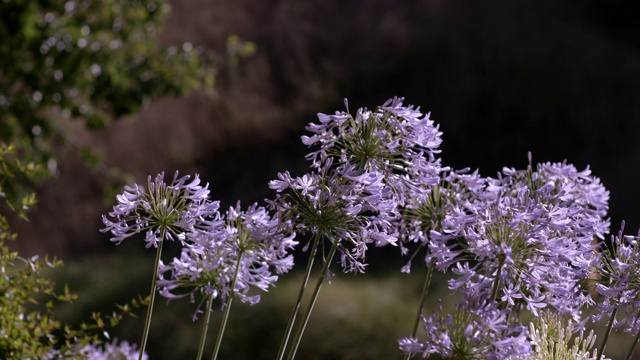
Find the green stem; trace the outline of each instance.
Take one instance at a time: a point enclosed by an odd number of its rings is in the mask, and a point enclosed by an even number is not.
[[[640,339],[640,329],[637,333],[632,345],[626,359],[629,360],[631,360],[632,357],[636,346],[638,342]]]
[[[286,330],[285,335],[281,344],[277,358],[278,360],[282,360],[284,357],[285,350],[293,328],[297,314],[299,310],[306,287],[312,268],[315,256],[320,242],[321,236],[317,233],[313,241],[312,248],[307,265],[305,271],[303,282],[300,288],[297,299],[296,303],[293,309],[288,322]]]
[[[317,299],[323,282],[328,273],[333,257],[337,251],[338,245],[338,241],[334,241],[331,248],[328,256],[325,262],[313,292],[311,301],[307,309],[302,322],[300,323],[293,342],[289,353],[288,360],[293,360],[299,346],[303,334]]]
[[[616,307],[613,311],[605,333],[602,342],[598,351],[598,359],[603,358],[606,345],[609,336],[617,313],[617,309]]]
[[[214,360],[216,359],[221,345],[231,307],[233,299],[235,295],[235,287],[238,276],[241,263],[242,253],[240,253],[237,260],[235,272],[231,287],[230,294],[226,304],[221,325],[220,328],[213,353],[211,359]]]
[[[504,259],[500,259],[499,264],[497,275],[494,281],[494,285],[492,291],[491,299],[495,301],[497,297],[499,288],[500,280],[499,281],[500,277],[501,270],[504,264]]]
[[[161,240],[158,244],[153,275],[152,280],[149,298],[149,302],[141,344],[139,356],[139,360],[142,360],[145,350],[149,332],[152,314],[156,291],[156,286],[158,269],[161,257],[162,248],[164,241],[164,232]]]
[[[208,300],[206,313],[201,334],[199,345],[199,349],[196,360],[202,359],[204,351],[204,347],[206,342],[206,337],[208,330],[213,301],[212,295],[208,295]]]
[[[415,338],[417,334],[417,330],[419,325],[420,319],[428,293],[429,288],[433,270],[435,262],[431,261],[428,267],[423,287],[419,306],[415,321],[414,321],[412,333],[411,337]],[[407,353],[404,358],[406,360],[410,359],[410,355],[411,354]]]

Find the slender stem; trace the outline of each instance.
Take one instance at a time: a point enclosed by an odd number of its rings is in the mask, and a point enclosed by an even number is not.
[[[496,300],[498,293],[500,281],[500,275],[502,268],[504,264],[504,259],[500,259],[499,262],[499,266],[498,271],[496,277],[494,281],[491,298],[492,300]]]
[[[614,323],[618,308],[615,308],[612,312],[612,314],[605,333],[602,342],[598,351],[598,358],[600,359],[604,357],[604,352],[612,327],[613,323]]]
[[[328,256],[325,262],[313,292],[311,301],[307,309],[303,319],[299,326],[293,341],[292,346],[289,353],[288,360],[293,360],[299,346],[303,334],[313,309],[318,297],[322,284],[328,273],[330,265],[338,247],[338,241],[334,241],[331,248]]]
[[[416,336],[420,320],[420,317],[422,313],[430,285],[430,283],[435,262],[431,261],[428,268],[423,286],[422,291],[420,302],[415,321],[414,322],[411,337],[415,338]],[[404,358],[406,360],[410,359],[411,355],[407,353]]]
[[[626,359],[629,360],[631,360],[636,346],[638,342],[640,339],[640,329],[637,333],[632,345]]]
[[[162,248],[164,241],[164,232],[161,240],[158,245],[155,262],[154,271],[152,278],[149,300],[143,335],[140,347],[139,360],[142,360],[145,350],[150,327],[151,320],[154,303],[155,296],[156,292],[156,286],[157,276],[159,264],[161,257]]]
[[[305,289],[309,279],[315,257],[321,237],[318,233],[313,240],[312,248],[308,262],[305,271],[303,282],[300,288],[296,303],[293,309],[288,322],[286,330],[285,335],[281,344],[277,358],[279,360],[283,359],[287,344],[291,334],[295,321],[298,312],[301,304]]]
[[[207,308],[200,339],[199,345],[199,349],[196,360],[201,360],[204,352],[204,348],[206,341],[206,337],[208,330],[212,309],[213,298],[209,293],[208,297]]]
[[[221,323],[213,354],[212,355],[211,359],[214,360],[216,359],[221,345],[231,307],[233,299],[235,295],[235,287],[239,272],[239,269],[241,265],[242,253],[240,253],[237,260],[235,272],[232,283],[229,297],[227,301],[223,315],[222,323]]]

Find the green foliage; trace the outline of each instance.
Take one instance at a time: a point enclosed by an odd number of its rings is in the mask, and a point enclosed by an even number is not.
[[[0,243],[0,266],[2,270],[0,278],[0,330],[0,358],[42,358],[58,340],[53,334],[61,329],[61,325],[54,317],[52,311],[54,300],[65,301],[74,301],[75,295],[66,291],[62,294],[53,293],[53,283],[50,279],[38,276],[44,266],[55,267],[60,265],[60,261],[38,261],[37,257],[27,259],[19,257],[17,253],[9,250],[4,243]],[[45,302],[44,306],[40,306],[43,297]]]
[[[36,202],[34,193],[27,190],[21,184],[32,182],[42,177],[43,172],[41,166],[32,162],[27,162],[21,159],[14,145],[7,145],[0,142],[0,197],[5,198],[7,206],[21,217],[26,219],[26,213]],[[4,230],[0,236],[0,240],[7,240],[8,226],[4,217],[0,215],[0,230]]]
[[[26,220],[26,213],[36,202],[32,186],[48,175],[47,166],[52,160],[52,143],[65,140],[58,130],[57,121],[63,118],[79,119],[90,128],[104,128],[112,119],[136,113],[146,101],[155,96],[180,95],[201,85],[210,88],[213,84],[214,69],[201,51],[187,43],[179,47],[161,48],[155,41],[158,29],[170,10],[167,2],[162,0],[137,1],[121,0],[0,0],[0,82],[0,198],[4,198],[5,208]],[[7,217],[0,213],[0,359],[41,358],[55,350],[63,354],[73,354],[76,348],[89,344],[99,344],[107,334],[106,330],[118,324],[125,315],[133,315],[133,310],[147,304],[145,299],[135,299],[106,316],[96,312],[76,329],[64,324],[55,317],[54,308],[60,303],[72,303],[77,297],[65,286],[61,292],[56,292],[54,281],[42,270],[61,266],[61,261],[21,257],[6,245],[17,236],[10,232]],[[80,150],[80,155],[94,170],[104,162],[103,154],[88,148]]]
[[[94,311],[89,322],[85,322],[77,329],[63,323],[56,318],[54,311],[58,303],[72,303],[77,297],[66,285],[61,293],[56,292],[54,280],[42,273],[47,268],[55,268],[62,265],[61,261],[47,258],[40,260],[36,257],[24,258],[13,252],[0,239],[0,359],[40,359],[55,349],[64,354],[88,344],[102,343],[104,336],[108,335],[107,330],[118,325],[125,315],[134,315],[133,311],[146,303],[143,299],[135,299],[124,305],[117,305],[118,310],[107,316]]]
[[[248,41],[243,41],[238,35],[232,35],[227,38],[227,55],[229,58],[229,62],[232,67],[237,66],[240,59],[246,58],[250,57],[254,55],[256,51],[256,47],[255,43]]]
[[[137,1],[121,0],[1,0],[0,8],[0,70],[0,142],[12,144],[20,150],[24,159],[45,165],[50,158],[51,137],[57,137],[56,120],[62,117],[80,119],[90,128],[104,128],[112,119],[136,113],[144,103],[151,97],[182,94],[203,84],[209,88],[213,85],[214,71],[210,61],[205,58],[202,52],[188,43],[178,47],[161,48],[154,39],[169,10],[168,2],[161,0]]]
[[[66,285],[60,293],[55,290],[55,282],[42,271],[48,268],[55,268],[62,265],[62,261],[46,258],[40,261],[37,256],[29,258],[20,257],[17,252],[11,251],[7,245],[7,241],[15,240],[16,235],[10,231],[7,217],[0,213],[0,359],[39,359],[55,350],[73,357],[74,350],[89,344],[100,344],[107,329],[117,326],[125,315],[136,315],[132,312],[147,302],[143,299],[135,299],[126,305],[117,305],[118,310],[107,316],[93,312],[90,322],[83,323],[76,329],[62,323],[55,317],[54,310],[59,303],[72,303],[78,296],[70,292]],[[37,203],[35,195],[27,185],[42,179],[44,171],[39,164],[24,160],[21,152],[12,144],[8,145],[0,142],[0,198],[4,198],[6,206],[10,211],[27,220],[26,214],[31,207]]]

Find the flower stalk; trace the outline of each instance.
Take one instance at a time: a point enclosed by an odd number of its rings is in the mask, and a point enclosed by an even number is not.
[[[205,318],[203,322],[203,328],[202,326],[201,336],[199,341],[198,352],[196,359],[201,360],[203,356],[209,324],[212,310],[213,296],[209,295],[207,297],[207,304]]]
[[[333,258],[339,246],[339,242],[334,240],[331,247],[328,255],[325,260],[324,265],[316,283],[309,305],[302,320],[299,325],[295,336],[293,340],[291,348],[289,352],[288,360],[292,360],[294,359],[303,335],[318,297],[322,285],[324,281],[329,275],[329,269]]]
[[[428,293],[432,276],[433,268],[434,270],[434,265],[432,261],[430,261],[426,272],[425,279],[422,290],[418,309],[414,323],[412,329],[411,337],[414,338],[416,337],[418,328],[419,326],[421,317],[424,307]],[[411,355],[410,353],[406,353],[404,359],[406,360],[410,359]]]
[[[299,310],[313,265],[315,256],[321,239],[321,237],[318,232],[314,237],[310,254],[304,273],[304,278],[297,296],[296,302],[289,318],[287,326],[277,357],[278,360],[282,360],[286,351],[286,348]]]
[[[145,354],[145,350],[150,328],[151,321],[156,291],[156,287],[158,270],[161,258],[162,248],[164,241],[158,241],[158,246],[156,252],[156,256],[150,291],[147,312],[144,327],[138,360],[142,360]],[[162,237],[164,238],[164,234]]]
[[[630,349],[628,353],[626,358],[627,360],[631,360],[633,356],[634,352],[635,349],[640,339],[640,330],[639,330],[636,335],[634,339]]]
[[[599,353],[601,358],[604,357],[604,351],[610,335],[612,328],[613,325],[615,321],[615,318],[617,314],[617,308],[615,308],[612,312],[606,329],[600,346],[598,350],[598,355]]]
[[[216,341],[214,350],[211,359],[213,360],[217,359],[219,351],[225,331],[227,322],[229,316],[230,310],[235,294],[235,288],[239,273],[239,270],[241,266],[242,252],[239,253],[235,269],[235,273],[233,279],[230,289],[228,298],[225,307],[220,327]]]

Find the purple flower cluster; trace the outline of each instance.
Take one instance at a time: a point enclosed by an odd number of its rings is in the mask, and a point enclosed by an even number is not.
[[[45,360],[64,359],[106,360],[121,359],[124,360],[136,360],[138,359],[147,360],[149,356],[145,353],[139,358],[139,349],[135,344],[131,344],[126,341],[119,341],[115,338],[112,342],[103,344],[93,343],[83,345],[79,343],[65,351],[53,350],[48,353],[44,358]]]
[[[267,291],[269,287],[274,285],[278,278],[277,274],[287,273],[293,266],[293,257],[289,252],[298,243],[293,240],[295,234],[286,236],[281,224],[270,216],[266,209],[255,204],[243,211],[239,205],[228,209],[224,215],[216,213],[208,223],[209,227],[205,229],[198,229],[188,235],[189,243],[182,250],[180,258],[175,258],[167,264],[160,263],[158,285],[161,295],[171,299],[192,295],[197,291],[203,292],[213,299],[220,298],[224,307],[232,292],[244,302],[255,304],[260,301],[260,295],[249,295],[250,288],[256,288]],[[186,292],[176,293],[179,289],[187,289]]]
[[[590,177],[588,171],[577,172],[574,167],[563,164],[541,164],[535,172],[530,166],[527,170],[504,169],[497,179],[487,178],[482,185],[474,187],[475,196],[471,201],[456,204],[459,209],[449,212],[444,221],[446,230],[441,233],[432,232],[429,259],[434,261],[437,269],[444,271],[451,269],[456,277],[449,282],[449,288],[459,290],[468,298],[501,301],[516,308],[525,308],[535,315],[540,308],[550,306],[562,314],[570,315],[577,321],[580,317],[580,308],[590,300],[581,285],[590,274],[595,248],[593,240],[608,230],[608,220],[604,218],[607,210],[608,193],[596,178]],[[452,234],[456,236],[457,241],[451,241]]]
[[[116,197],[117,203],[108,217],[103,215],[103,222],[106,226],[100,231],[109,232],[114,236],[110,240],[118,244],[127,238],[136,234],[144,233],[147,248],[158,246],[159,242],[166,240],[178,240],[184,243],[186,234],[200,228],[207,228],[206,219],[217,211],[219,202],[212,202],[208,200],[209,191],[208,185],[200,186],[200,180],[197,174],[190,183],[189,176],[178,177],[178,172],[176,172],[170,185],[164,182],[164,173],[160,173],[152,180],[149,176],[147,189],[137,184],[130,186],[125,186],[125,191]]]
[[[104,232],[111,232],[113,241],[118,243],[136,234],[143,234],[148,247],[157,247],[163,240],[179,240],[183,246],[181,255],[166,265],[160,261],[158,269],[158,287],[161,295],[171,299],[201,292],[214,298],[222,298],[223,307],[232,291],[243,301],[254,304],[260,301],[259,295],[248,295],[252,287],[265,290],[276,282],[278,276],[272,273],[282,274],[293,268],[293,257],[289,253],[297,243],[288,223],[273,219],[265,209],[254,204],[244,211],[238,205],[229,209],[224,215],[219,212],[219,201],[210,201],[208,186],[200,186],[198,175],[189,183],[189,176],[179,177],[177,171],[170,184],[164,183],[164,173],[159,173],[153,181],[149,178],[147,189],[139,185],[127,186],[124,193],[117,196],[118,203],[108,217],[103,216]],[[175,293],[179,288],[187,288],[187,292]]]
[[[640,232],[635,236],[623,235],[624,222],[617,236],[612,236],[610,246],[605,249],[600,259],[601,263],[597,266],[599,279],[595,290],[601,295],[598,305],[598,311],[594,316],[594,320],[599,320],[604,317],[612,317],[613,328],[620,329],[635,335],[640,333],[640,288],[640,247],[637,243],[640,239]]]
[[[448,243],[462,237],[462,230],[465,226],[465,221],[471,222],[475,220],[470,211],[477,196],[478,189],[483,186],[484,180],[479,175],[477,171],[471,172],[467,169],[456,171],[444,168],[439,183],[435,185],[410,193],[402,210],[402,215],[397,225],[400,233],[400,248],[403,255],[407,255],[412,244],[418,244],[406,265],[402,268],[402,272],[409,273],[413,260],[420,250],[434,245],[430,240],[435,236],[438,240],[438,244],[444,248],[440,251],[449,252],[452,259],[458,254],[450,249]],[[427,257],[427,264],[432,260]]]
[[[387,183],[401,195],[410,188],[436,184],[439,180],[440,160],[434,156],[439,153],[438,147],[441,143],[441,133],[430,118],[428,113],[425,117],[416,107],[402,105],[403,98],[394,98],[389,100],[374,112],[364,108],[359,109],[354,117],[347,112],[337,112],[333,115],[318,114],[319,124],[310,123],[307,129],[314,135],[302,137],[303,144],[310,146],[319,146],[319,149],[308,154],[307,158],[312,161],[312,167],[319,170],[334,166],[336,174],[349,174],[355,172],[359,174],[372,173],[382,175]]]
[[[423,323],[426,336],[426,340],[421,342],[414,338],[404,338],[399,340],[399,346],[402,351],[411,354],[421,354],[425,358],[432,354],[436,354],[451,359],[506,359],[512,356],[525,356],[531,354],[531,348],[527,340],[527,332],[524,326],[508,324],[507,318],[509,314],[508,310],[498,308],[495,303],[485,303],[473,304],[466,301],[459,304],[454,313],[442,314],[442,305],[440,305],[440,314],[434,314],[428,318],[423,317]]]
[[[279,218],[290,221],[298,232],[307,233],[335,244],[339,247],[343,269],[348,272],[364,272],[366,247],[372,243],[376,246],[397,245],[399,233],[396,223],[400,217],[401,208],[412,194],[419,192],[427,193],[429,186],[439,182],[440,160],[435,157],[441,142],[440,133],[428,116],[424,116],[414,106],[402,106],[402,98],[395,98],[388,101],[376,110],[359,109],[354,116],[347,112],[337,112],[333,115],[318,114],[319,123],[312,123],[306,128],[314,135],[302,137],[303,144],[318,148],[307,155],[313,171],[300,177],[293,177],[287,172],[278,174],[278,179],[270,182],[270,187],[278,192],[278,196],[271,203]]]
[[[415,218],[416,223],[426,220],[430,221],[424,229],[429,231],[424,235],[414,230],[414,237],[419,241],[428,243],[427,263],[444,272],[450,272],[454,275],[449,281],[449,289],[458,291],[462,297],[462,310],[480,315],[484,306],[498,310],[505,316],[492,318],[502,326],[501,331],[510,331],[526,338],[527,330],[519,324],[519,314],[524,310],[537,317],[540,309],[547,308],[570,318],[577,324],[582,324],[582,306],[594,303],[586,288],[597,257],[595,239],[602,239],[609,226],[607,215],[609,193],[588,170],[580,171],[565,163],[539,164],[534,172],[531,165],[525,170],[505,169],[495,178],[480,178],[477,173],[463,174],[453,172],[444,177],[436,196],[423,203],[436,209],[442,209],[434,223],[434,217]],[[453,353],[445,347],[450,333],[458,334],[461,343],[474,344],[471,340],[459,336],[465,332],[456,331],[455,317],[432,317],[423,319],[428,338],[424,343],[412,338],[401,339],[399,345],[407,353],[437,353],[448,358],[472,358]],[[495,340],[480,332],[474,332],[475,342]],[[512,355],[526,356],[527,349],[519,346]],[[495,342],[488,350],[492,354],[499,350]]]

